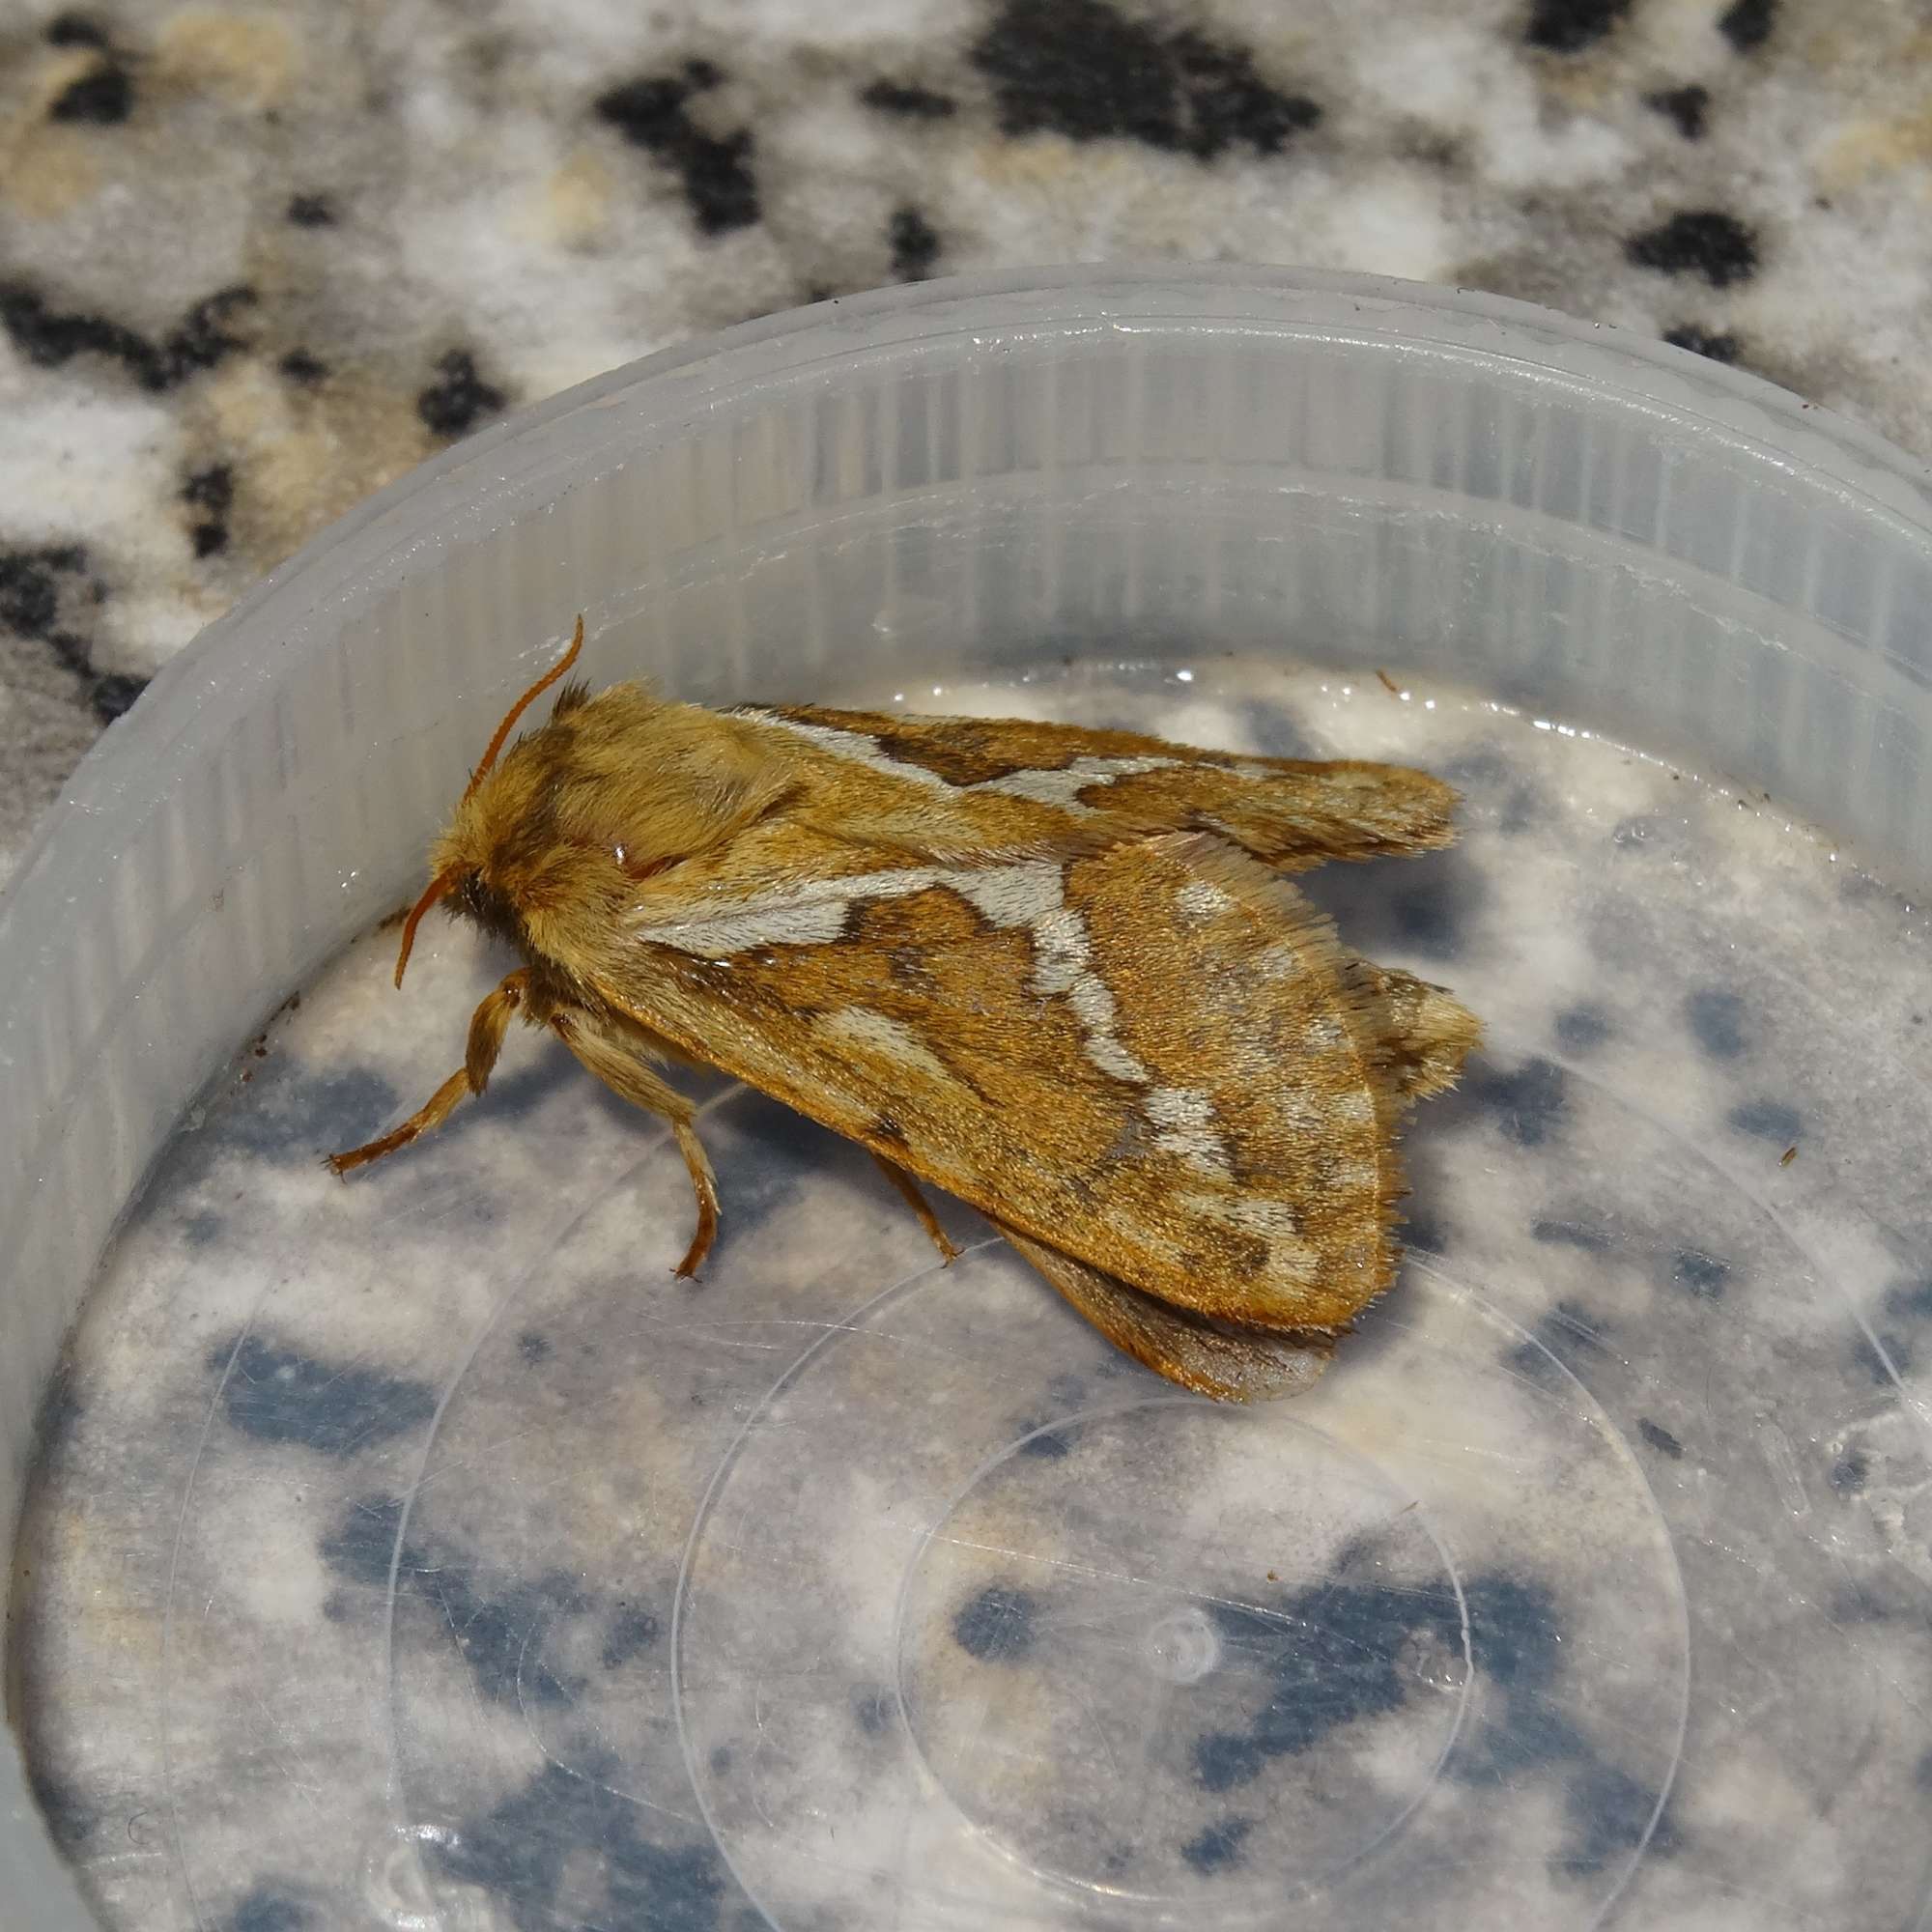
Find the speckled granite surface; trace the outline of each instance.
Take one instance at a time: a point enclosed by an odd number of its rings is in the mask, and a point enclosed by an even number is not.
[[[943,1276],[883,1183],[838,1145],[738,1091],[706,1095],[728,1232],[701,1292],[668,1283],[689,1197],[659,1141],[531,1042],[435,1145],[343,1190],[312,1157],[377,1129],[446,1071],[467,1005],[501,965],[440,940],[398,1002],[382,942],[350,952],[186,1125],[77,1331],[23,1534],[18,1707],[48,1822],[108,1923],[209,1932],[1067,1926],[1500,1924],[1833,1932],[1923,1919],[1932,1762],[1930,1362],[1925,916],[1750,801],[1484,708],[1172,665],[969,699],[1147,724],[1206,741],[1416,755],[1466,786],[1470,836],[1455,855],[1321,884],[1365,950],[1451,980],[1492,1023],[1492,1051],[1414,1133],[1414,1261],[1353,1351],[1309,1401],[1241,1417],[1181,1404],[1110,1353],[996,1244]],[[13,14],[0,37],[0,865],[78,754],[166,656],[330,516],[494,413],[702,328],[893,277],[1056,258],[1179,251],[1371,269],[1527,295],[1745,363],[1926,449],[1927,24],[1895,6],[1533,0],[1522,6],[736,4],[657,11],[506,4]]]
[[[314,0],[250,8],[138,0],[60,14],[28,0],[0,15],[0,857],[10,860],[79,754],[155,668],[274,563],[374,488],[501,411],[692,334],[820,297],[932,273],[1059,260],[1177,254],[1369,270],[1522,296],[1730,358],[1931,450],[1932,138],[1924,108],[1932,16],[1889,0],[725,0],[642,9],[614,0],[415,0],[353,7]]]

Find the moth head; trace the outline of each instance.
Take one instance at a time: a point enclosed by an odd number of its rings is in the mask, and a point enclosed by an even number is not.
[[[486,873],[492,844],[487,798],[479,803],[500,753],[519,719],[533,701],[566,673],[581,652],[584,636],[583,617],[578,614],[572,641],[562,658],[519,697],[502,719],[471,775],[449,828],[438,844],[429,884],[405,920],[394,976],[395,985],[400,988],[421,918],[439,901],[454,894],[459,906],[485,924],[496,924],[497,908]]]
[[[510,710],[489,744],[431,857],[431,880],[406,920],[395,975],[399,986],[421,918],[440,901],[533,955],[579,950],[625,910],[684,894],[731,839],[780,810],[791,793],[792,774],[752,726],[725,715],[663,700],[637,685],[614,685],[591,699],[578,684],[565,687],[548,723],[510,745],[511,734],[528,705],[568,670],[582,649],[582,618],[568,652]]]

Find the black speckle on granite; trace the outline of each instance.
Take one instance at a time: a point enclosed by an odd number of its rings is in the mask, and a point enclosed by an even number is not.
[[[290,223],[298,227],[315,228],[334,225],[336,216],[332,204],[327,196],[317,193],[299,193],[293,196],[286,206],[285,216]]]
[[[1665,331],[1662,340],[1672,346],[1687,350],[1726,365],[1736,363],[1741,352],[1740,338],[1730,332],[1707,330],[1695,325],[1683,325]]]
[[[494,1702],[515,1708],[573,1705],[584,1688],[581,1680],[564,1676],[546,1662],[542,1653],[542,1634],[557,1617],[581,1614],[588,1602],[571,1578],[555,1573],[528,1580],[519,1579],[492,1588],[478,1578],[476,1571],[453,1556],[440,1555],[434,1563],[413,1565],[398,1583],[432,1605],[469,1671],[480,1693]]]
[[[618,1668],[656,1643],[661,1632],[661,1624],[657,1616],[641,1606],[628,1605],[620,1608],[610,1626],[601,1654],[601,1661],[606,1670]]]
[[[57,630],[48,634],[46,640],[58,661],[67,668],[86,678],[92,678],[92,651],[90,643],[75,632],[65,630]]]
[[[1449,1242],[1448,1229],[1437,1213],[1423,1208],[1410,1208],[1403,1214],[1402,1235],[1405,1249],[1410,1252],[1438,1257],[1447,1253]]]
[[[518,1336],[518,1348],[521,1358],[526,1365],[534,1366],[546,1360],[553,1353],[552,1344],[541,1332],[534,1330],[525,1330]]]
[[[1748,52],[1760,46],[1769,39],[1775,23],[1777,0],[1734,0],[1734,4],[1723,13],[1717,22],[1719,30],[1739,52]]]
[[[133,96],[131,79],[126,69],[109,59],[74,80],[56,97],[49,109],[49,119],[59,122],[112,126],[127,122],[131,111]]]
[[[1199,158],[1210,158],[1240,141],[1264,156],[1280,153],[1294,134],[1320,124],[1321,107],[1305,95],[1281,93],[1256,75],[1248,50],[1221,45],[1196,33],[1181,33],[1170,43],[1191,126],[1180,144]]]
[[[222,1388],[223,1406],[231,1426],[259,1441],[304,1446],[330,1457],[342,1458],[412,1430],[434,1415],[437,1398],[430,1384],[355,1365],[325,1362],[250,1335],[217,1345],[206,1357],[211,1372],[226,1376]]]
[[[111,724],[128,712],[146,689],[149,680],[128,673],[105,673],[94,679],[89,692],[89,701],[96,715],[103,724]]]
[[[1883,1389],[1892,1389],[1899,1378],[1913,1372],[1915,1352],[1908,1338],[1894,1331],[1879,1330],[1869,1337],[1861,1329],[1853,1345],[1853,1353],[1874,1384]]]
[[[891,268],[894,277],[900,282],[923,280],[928,276],[942,247],[938,236],[918,208],[907,206],[895,210],[889,222],[888,237],[891,249]]]
[[[1890,1286],[1886,1292],[1884,1305],[1889,1315],[1901,1320],[1914,1321],[1932,1320],[1932,1279],[1913,1279]]]
[[[329,373],[329,365],[305,349],[298,348],[287,353],[280,358],[277,366],[285,378],[300,385],[310,386],[324,380]]]
[[[109,44],[109,36],[92,17],[77,12],[65,12],[56,15],[44,28],[43,37],[46,43],[58,47],[82,46],[104,48]]]
[[[1672,1262],[1671,1278],[1674,1284],[1699,1298],[1715,1300],[1722,1296],[1731,1272],[1729,1264],[1699,1249],[1686,1248],[1676,1252]]]
[[[1663,1855],[1675,1850],[1678,1842],[1666,1817],[1659,1814],[1660,1793],[1613,1765],[1594,1761],[1580,1766],[1568,1780],[1564,1802],[1572,1838],[1552,1863],[1557,1872],[1571,1878],[1594,1877],[1614,1860],[1643,1847],[1649,1855]]]
[[[1533,0],[1523,38],[1531,45],[1556,53],[1577,53],[1604,39],[1630,11],[1631,0]]]
[[[239,1903],[226,1922],[227,1932],[305,1932],[319,1923],[310,1906],[285,1889],[267,1883],[259,1884]]]
[[[228,464],[215,464],[191,473],[182,488],[182,498],[190,507],[205,513],[191,524],[190,532],[195,555],[202,558],[225,549],[228,541],[227,514],[232,505],[234,495],[233,469]]]
[[[465,436],[486,417],[497,414],[505,407],[505,393],[481,379],[470,353],[453,349],[440,356],[437,364],[437,378],[420,392],[416,401],[418,415],[435,434],[453,439]]]
[[[319,1160],[327,1151],[360,1144],[399,1110],[399,1092],[374,1069],[355,1065],[311,1072],[296,1061],[274,1061],[265,1065],[250,1091],[251,1104],[212,1115],[207,1132],[185,1143],[184,1151],[191,1160],[200,1147],[211,1155],[229,1148],[272,1160]]]
[[[1532,1695],[1508,1704],[1504,1719],[1487,1724],[1472,1742],[1468,1754],[1457,1766],[1456,1775],[1466,1778],[1498,1779],[1509,1782],[1541,1768],[1580,1757],[1586,1748],[1581,1735],[1557,1708]]]
[[[882,77],[868,85],[859,94],[862,103],[878,111],[917,120],[933,120],[953,116],[957,105],[951,97],[915,84],[898,83]]]
[[[81,679],[84,696],[103,724],[123,714],[145,688],[146,680],[124,673],[99,674],[94,670],[91,645],[85,637],[61,623],[63,603],[99,604],[104,593],[100,582],[88,577],[88,554],[78,544],[0,551],[0,626],[20,637],[46,644],[62,666]]]
[[[639,1822],[648,1815],[621,1789],[621,1766],[608,1756],[572,1768],[550,1763],[521,1789],[467,1822],[434,1855],[448,1877],[494,1894],[521,1932],[555,1932],[564,1925],[648,1926],[652,1932],[717,1932],[728,1886],[718,1855],[710,1844],[661,1845],[643,1836]],[[599,1889],[586,1908],[578,1891],[585,1885]],[[562,1909],[558,1896],[569,1877],[570,1904]]]
[[[1180,1856],[1189,1866],[1205,1875],[1224,1870],[1239,1862],[1242,1844],[1252,1828],[1252,1820],[1235,1816],[1209,1826],[1181,1847]]]
[[[891,1725],[895,1700],[887,1693],[877,1690],[869,1690],[857,1694],[853,1705],[854,1719],[863,1732],[868,1736],[881,1736]]]
[[[1568,1008],[1557,1014],[1554,1024],[1554,1032],[1558,1045],[1567,1052],[1579,1053],[1591,1051],[1605,1043],[1612,1032],[1611,1023],[1601,1009],[1585,1006]]]
[[[1453,1595],[1332,1581],[1292,1595],[1274,1615],[1224,1605],[1214,1611],[1225,1644],[1274,1679],[1267,1702],[1244,1729],[1206,1732],[1194,1744],[1195,1775],[1205,1788],[1219,1793],[1252,1781],[1269,1758],[1305,1752],[1340,1727],[1398,1709],[1407,1696],[1401,1653],[1411,1637],[1426,1632],[1461,1649],[1461,1629]]]
[[[1625,244],[1627,257],[1635,265],[1671,274],[1691,273],[1701,274],[1713,287],[1723,288],[1752,276],[1758,265],[1757,243],[1752,230],[1734,216],[1719,210],[1682,211],[1659,225],[1631,238]]]
[[[1767,1098],[1742,1103],[1732,1109],[1727,1117],[1730,1126],[1736,1131],[1777,1144],[1780,1148],[1796,1143],[1803,1137],[1803,1115],[1787,1104]]]
[[[1645,97],[1645,104],[1670,120],[1683,137],[1689,140],[1700,140],[1706,131],[1710,98],[1709,90],[1701,85],[1692,84],[1678,88],[1652,93]]]
[[[1480,919],[1489,894],[1486,876],[1458,852],[1429,854],[1407,862],[1398,870],[1386,873],[1375,867],[1331,867],[1304,875],[1305,890],[1349,937],[1350,948],[1373,959],[1406,952],[1434,966],[1456,962],[1468,949],[1471,923]]]
[[[63,588],[63,578],[82,578],[87,568],[87,553],[78,545],[65,545],[17,550],[0,550],[0,623],[23,638],[51,641],[55,636]]]
[[[721,234],[757,222],[761,211],[756,182],[749,162],[755,144],[748,128],[721,137],[706,131],[692,119],[687,107],[692,95],[715,85],[724,76],[708,63],[691,62],[678,75],[639,78],[604,93],[595,103],[596,114],[631,144],[677,172],[694,219],[703,234]]]
[[[1471,1655],[1476,1667],[1512,1691],[1542,1692],[1554,1679],[1559,1651],[1557,1620],[1552,1597],[1546,1585],[1502,1575],[1477,1576],[1465,1589],[1464,1598],[1469,1619]]]
[[[1014,1662],[1026,1656],[1035,1642],[1036,1602],[1025,1590],[989,1585],[955,1612],[952,1625],[955,1642],[970,1655],[982,1662]]]
[[[1548,1694],[1561,1654],[1560,1635],[1551,1596],[1542,1584],[1507,1577],[1478,1577],[1467,1591],[1471,1653],[1477,1668],[1507,1693],[1501,1717],[1486,1724],[1453,1773],[1466,1779],[1510,1779],[1535,1768],[1578,1757],[1585,1748],[1582,1739]]]
[[[0,325],[27,361],[43,367],[59,367],[81,355],[98,355],[120,362],[143,388],[158,392],[172,388],[194,375],[213,368],[244,342],[229,328],[236,316],[256,303],[256,292],[243,286],[224,290],[194,304],[158,345],[129,327],[104,317],[53,310],[39,293],[14,284],[0,290]]]
[[[1392,925],[1403,944],[1425,958],[1437,961],[1454,958],[1462,949],[1458,921],[1464,906],[1453,880],[1439,876],[1420,886],[1395,895],[1390,903]]]
[[[1267,1757],[1254,1738],[1246,1733],[1211,1732],[1197,1739],[1194,1748],[1196,1777],[1206,1790],[1218,1794],[1251,1782],[1263,1773]]]
[[[1669,1431],[1648,1418],[1639,1418],[1638,1435],[1648,1445],[1673,1460],[1680,1460],[1684,1453],[1682,1441]]]
[[[405,1545],[398,1558],[395,1543],[403,1521],[404,1500],[399,1497],[378,1495],[361,1498],[352,1505],[341,1528],[322,1541],[318,1550],[326,1567],[346,1581],[375,1587],[386,1585],[393,1560],[399,1564],[399,1576],[406,1576],[420,1567],[424,1558],[412,1546]]]
[[[1505,1138],[1524,1148],[1544,1145],[1560,1126],[1567,1107],[1565,1076],[1559,1067],[1546,1059],[1536,1056],[1512,1072],[1485,1065],[1477,1068],[1465,1085],[1472,1100],[1495,1116],[1497,1127]]]
[[[971,50],[971,60],[993,87],[1003,129],[1009,134],[1056,133],[1075,141],[1122,137],[1208,160],[1241,142],[1262,156],[1279,153],[1295,132],[1316,125],[1321,114],[1317,103],[1300,95],[1278,92],[1255,71],[1251,52],[1186,31],[1166,34],[1097,0],[1008,0]]]
[[[1875,1342],[1861,1332],[1855,1349],[1876,1383],[1889,1386],[1892,1382],[1894,1370],[1900,1375],[1910,1373],[1919,1353],[1919,1337],[1912,1331],[1932,1315],[1932,1282],[1913,1280],[1889,1287],[1881,1302],[1887,1325],[1875,1329]]]
[[[1260,748],[1267,756],[1281,758],[1319,759],[1321,755],[1321,748],[1309,734],[1302,718],[1290,706],[1257,697],[1246,705],[1246,716]],[[1179,640],[1177,648],[1184,648],[1184,640]]]
[[[242,285],[216,293],[192,306],[162,345],[162,368],[167,380],[164,386],[218,365],[229,354],[245,346],[242,337],[230,333],[229,325],[240,312],[255,307],[258,298],[253,289]]]
[[[1863,1489],[1869,1478],[1869,1458],[1861,1449],[1848,1449],[1835,1460],[1829,1472],[1828,1479],[1833,1490],[1842,1494],[1853,1494]]]
[[[1703,1050],[1716,1059],[1735,1059],[1744,1053],[1747,1043],[1744,1024],[1745,1005],[1740,996],[1725,988],[1704,988],[1691,993],[1685,999],[1685,1013],[1688,1024]]]
[[[1546,1385],[1557,1379],[1550,1358],[1567,1366],[1581,1357],[1604,1352],[1605,1345],[1598,1322],[1573,1300],[1559,1300],[1545,1311],[1531,1329],[1531,1337],[1506,1352],[1505,1361],[1513,1371]]]
[[[1042,1429],[1024,1436],[1020,1444],[1020,1453],[1040,1460],[1062,1460],[1069,1455],[1071,1446],[1066,1435],[1053,1430]]]

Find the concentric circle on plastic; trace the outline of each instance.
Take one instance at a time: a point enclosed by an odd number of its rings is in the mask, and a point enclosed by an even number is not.
[[[775,1923],[869,1925],[960,1910],[987,1924],[1076,1926],[1102,1905],[1116,1924],[1273,1922],[1287,1898],[1321,1899],[1339,1923],[1374,1922],[1442,1842],[1481,1834],[1492,1779],[1528,1738],[1571,1755],[1607,1747],[1660,1813],[1681,1750],[1688,1684],[1687,1608],[1666,1528],[1627,1443],[1552,1356],[1435,1268],[1419,1269],[1400,1315],[1378,1322],[1371,1358],[1299,1402],[1224,1409],[1140,1385],[1126,1395],[1103,1342],[1050,1301],[1012,1255],[995,1246],[879,1296],[805,1355],[753,1416],[704,1503],[679,1590],[676,1643],[680,1726],[706,1818],[737,1875]],[[1563,1631],[1543,1575],[1577,1505],[1588,1506],[1596,1556],[1620,1581],[1598,1629]],[[1594,1923],[1645,1847],[1642,1833],[1540,1923]],[[883,1351],[944,1363],[944,1373],[880,1380]],[[867,1737],[864,1776],[835,1758],[855,1724]]]

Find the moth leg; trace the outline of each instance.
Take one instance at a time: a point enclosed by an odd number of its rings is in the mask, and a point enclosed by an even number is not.
[[[564,1011],[553,1015],[549,1024],[577,1059],[618,1096],[668,1122],[685,1162],[696,1196],[698,1221],[691,1244],[674,1271],[680,1279],[695,1275],[713,1244],[720,1220],[715,1175],[695,1130],[693,1103],[643,1063],[638,1051],[587,1025],[581,1014]]]
[[[326,1163],[338,1177],[388,1155],[442,1123],[464,1096],[483,1094],[512,1019],[525,1003],[529,991],[529,971],[522,968],[506,977],[476,1008],[469,1026],[465,1066],[442,1083],[425,1105],[392,1130],[360,1147],[328,1156]]]
[[[912,1176],[887,1157],[874,1151],[872,1157],[905,1201],[939,1252],[944,1265],[957,1258],[961,1252],[950,1239]]]

